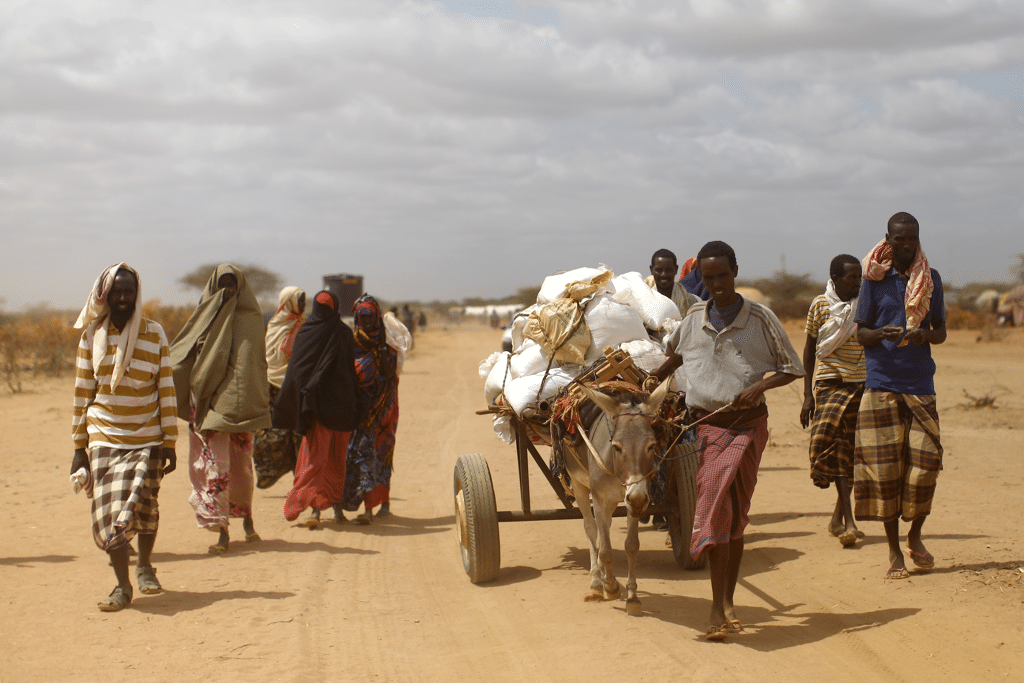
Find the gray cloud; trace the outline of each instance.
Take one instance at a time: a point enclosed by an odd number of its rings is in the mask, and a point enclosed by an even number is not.
[[[262,263],[309,290],[328,272],[362,272],[370,290],[390,299],[440,299],[509,294],[555,270],[603,262],[617,270],[644,269],[654,248],[692,255],[707,238],[733,241],[746,276],[769,274],[785,255],[788,268],[822,276],[833,253],[866,251],[877,241],[891,212],[908,209],[921,219],[931,263],[965,278],[1002,276],[1012,253],[1021,252],[1022,87],[1024,10],[1014,3],[960,2],[657,2],[565,1],[542,6],[507,2],[397,2],[119,3],[85,0],[73,3],[6,2],[0,9],[0,217],[6,247],[0,259],[7,307],[17,308],[44,300],[77,307],[100,269],[121,259],[141,268],[146,295],[177,303],[189,300],[174,280],[199,263],[221,260]],[[40,262],[56,265],[60,278],[32,277]]]

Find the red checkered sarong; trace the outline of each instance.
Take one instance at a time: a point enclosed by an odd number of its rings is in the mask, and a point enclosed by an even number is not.
[[[935,397],[900,394],[867,388],[861,402],[856,437],[854,476],[855,519],[888,522],[900,517],[909,521],[930,513],[938,473],[942,468],[942,451]]]
[[[91,472],[93,480],[92,499],[92,529],[95,542],[103,551],[111,551],[126,544],[138,533],[156,533],[159,520],[157,498],[162,477],[161,458],[151,456],[151,448],[129,450],[104,447],[91,447],[89,451]]]
[[[741,537],[749,521],[748,515],[752,496],[756,483],[760,459],[768,440],[767,412],[742,425],[745,429],[728,429],[704,423],[697,426],[698,442],[700,457],[697,475],[697,498],[690,552],[695,559],[707,546],[722,544]],[[730,489],[735,484],[739,508],[734,510]]]

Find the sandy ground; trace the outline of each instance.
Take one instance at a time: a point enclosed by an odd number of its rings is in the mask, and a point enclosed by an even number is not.
[[[1024,546],[1020,533],[1024,486],[1024,330],[1012,330],[996,341],[976,342],[977,333],[956,332],[934,353],[946,463],[925,535],[939,567],[904,581],[883,581],[887,555],[881,524],[864,524],[865,541],[846,551],[824,531],[835,493],[814,488],[807,473],[806,436],[798,424],[800,393],[797,383],[769,394],[772,433],[754,500],[736,606],[748,630],[719,645],[700,640],[711,597],[707,573],[679,570],[660,532],[644,527],[639,578],[643,617],[626,617],[623,602],[586,603],[588,554],[581,522],[571,521],[501,524],[502,569],[496,583],[475,587],[464,573],[453,527],[452,472],[459,454],[482,452],[490,464],[500,509],[519,509],[514,450],[494,436],[488,418],[473,414],[484,403],[477,364],[499,345],[499,335],[488,329],[430,330],[420,337],[403,376],[392,518],[364,527],[329,524],[315,532],[284,521],[282,508],[289,481],[256,493],[255,518],[263,543],[235,543],[223,557],[205,554],[215,536],[196,527],[188,499],[188,479],[181,470],[167,477],[161,492],[161,529],[154,558],[165,594],[136,597],[129,610],[103,614],[94,605],[114,587],[113,573],[90,537],[88,502],[68,485],[71,379],[30,383],[30,393],[0,396],[2,422],[0,506],[0,681],[235,681],[535,681],[698,680],[759,681],[1024,680]],[[536,509],[557,507],[555,496],[536,472],[533,483]],[[966,410],[964,391],[976,397],[998,394],[994,409]],[[616,520],[614,539],[621,549],[624,522]],[[626,558],[620,549],[615,569],[623,573]]]

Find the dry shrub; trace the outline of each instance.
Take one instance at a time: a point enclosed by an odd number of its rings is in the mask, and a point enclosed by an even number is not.
[[[0,319],[0,378],[12,393],[23,392],[23,381],[27,375],[38,376],[58,377],[69,371],[73,371],[77,349],[83,331],[73,329],[73,318],[69,315],[43,309],[18,316],[6,316]],[[162,306],[158,299],[143,304],[142,313],[144,317],[157,321],[164,328],[169,340],[173,340],[188,319],[192,311],[191,307]]]
[[[948,329],[962,329],[979,330],[984,327],[987,319],[991,316],[983,312],[970,310],[956,306],[949,306],[947,312],[947,319],[946,324]]]
[[[0,374],[12,393],[22,393],[23,353],[25,345],[24,333],[18,321],[6,320],[0,328]]]
[[[195,307],[187,306],[164,306],[158,298],[142,304],[142,316],[155,321],[163,327],[169,342],[173,341],[188,320]]]

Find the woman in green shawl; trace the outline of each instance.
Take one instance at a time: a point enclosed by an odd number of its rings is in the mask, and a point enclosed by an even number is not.
[[[228,517],[242,517],[246,541],[260,541],[252,522],[254,479],[252,455],[253,432],[271,426],[263,320],[261,310],[241,271],[234,266],[225,264],[217,267],[205,287],[199,304],[171,346],[171,357],[178,400],[178,416],[189,421],[190,433],[189,469],[193,492],[190,498],[199,526],[220,532],[217,543],[209,547],[210,554],[220,554],[228,549]]]

